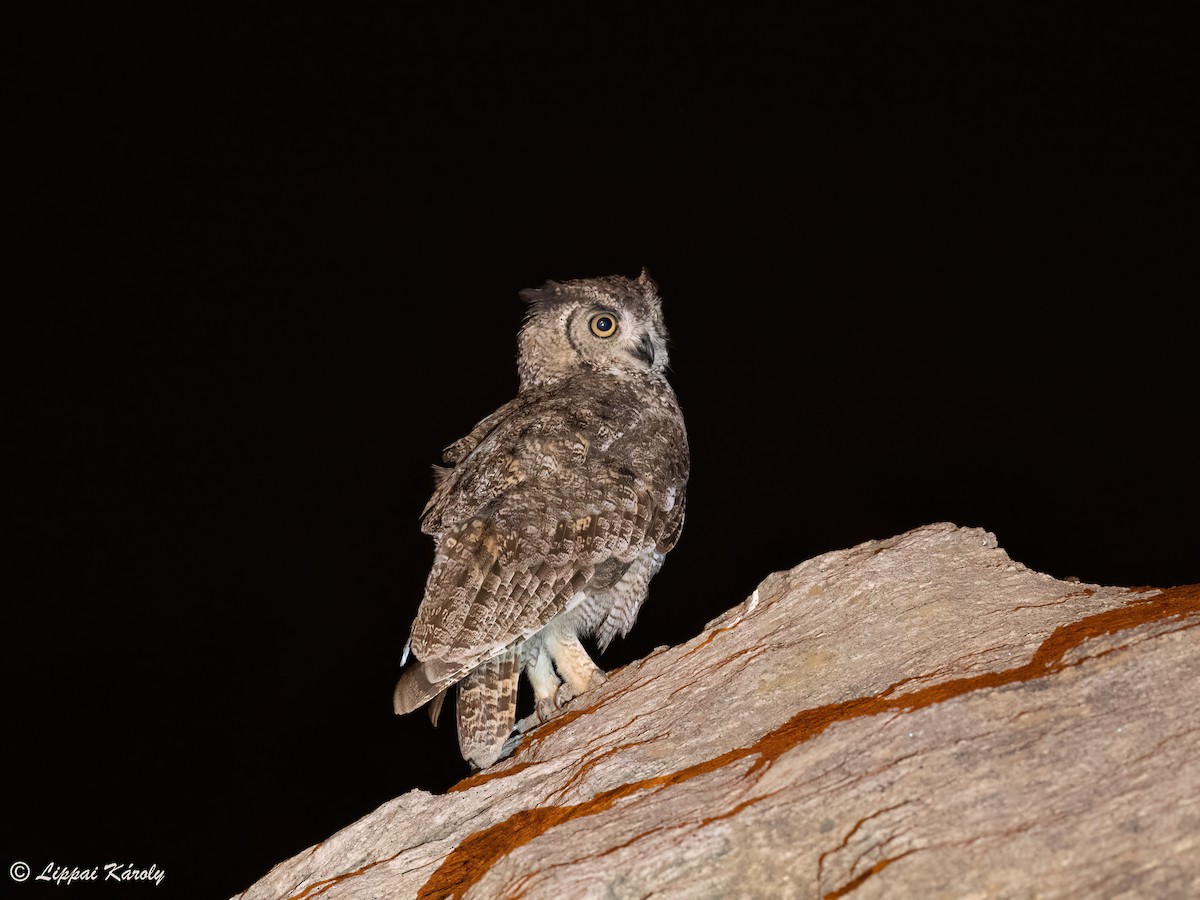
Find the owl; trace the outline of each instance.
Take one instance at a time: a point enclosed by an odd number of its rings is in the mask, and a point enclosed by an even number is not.
[[[602,652],[617,634],[627,634],[648,594],[648,584],[680,537],[690,454],[682,414],[667,378],[667,336],[656,286],[644,270],[636,280],[618,276],[559,282],[520,292],[529,309],[518,337],[519,393],[444,451],[444,467],[435,466],[435,489],[421,517],[422,530],[435,540],[435,557],[401,664],[410,659],[394,691],[394,712],[404,715],[427,703],[435,725],[447,690],[457,685],[457,730],[462,755],[473,768],[484,769],[506,754],[516,721],[518,683],[524,672],[533,690],[534,710],[525,726],[543,721],[560,706],[606,680],[580,640],[593,637]]]

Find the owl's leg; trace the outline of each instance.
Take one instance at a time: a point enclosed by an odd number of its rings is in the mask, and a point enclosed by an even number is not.
[[[562,681],[555,673],[550,654],[544,646],[538,646],[532,651],[525,670],[535,695],[535,716],[538,723],[548,720],[558,706],[557,697]]]
[[[560,629],[547,630],[544,634],[545,647],[553,661],[555,667],[565,682],[557,692],[557,705],[561,706],[573,698],[603,684],[608,678],[592,660],[574,630]]]

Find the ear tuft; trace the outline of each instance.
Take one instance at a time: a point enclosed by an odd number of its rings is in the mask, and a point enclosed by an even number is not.
[[[520,290],[519,295],[531,308],[531,312],[550,305],[561,298],[561,286],[556,282],[547,280],[541,287]]]

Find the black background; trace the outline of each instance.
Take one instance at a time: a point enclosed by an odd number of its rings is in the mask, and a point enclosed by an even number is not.
[[[60,15],[23,31],[9,134],[14,306],[6,334],[16,495],[5,635],[5,743],[16,750],[5,792],[3,865],[154,863],[168,873],[159,894],[225,897],[394,796],[415,788],[441,792],[466,774],[451,728],[391,715],[390,693],[433,550],[417,523],[441,449],[514,394],[518,290],[556,279],[649,270],[659,283],[672,336],[672,377],[689,425],[693,459],[687,526],[632,634],[599,659],[609,669],[693,635],[775,569],[938,520],[991,529],[1014,559],[1052,575],[1108,584],[1165,586],[1197,581],[1194,160],[1186,157],[1185,46],[1179,25],[1143,11],[1112,15],[1092,5],[897,6],[840,2],[790,18],[681,9],[592,18],[582,11],[411,11],[362,18]]]

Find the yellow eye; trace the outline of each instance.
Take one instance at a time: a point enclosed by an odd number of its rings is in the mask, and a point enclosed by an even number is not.
[[[601,338],[608,338],[614,335],[617,330],[617,321],[614,315],[607,313],[599,313],[590,318],[589,325],[592,333]]]

